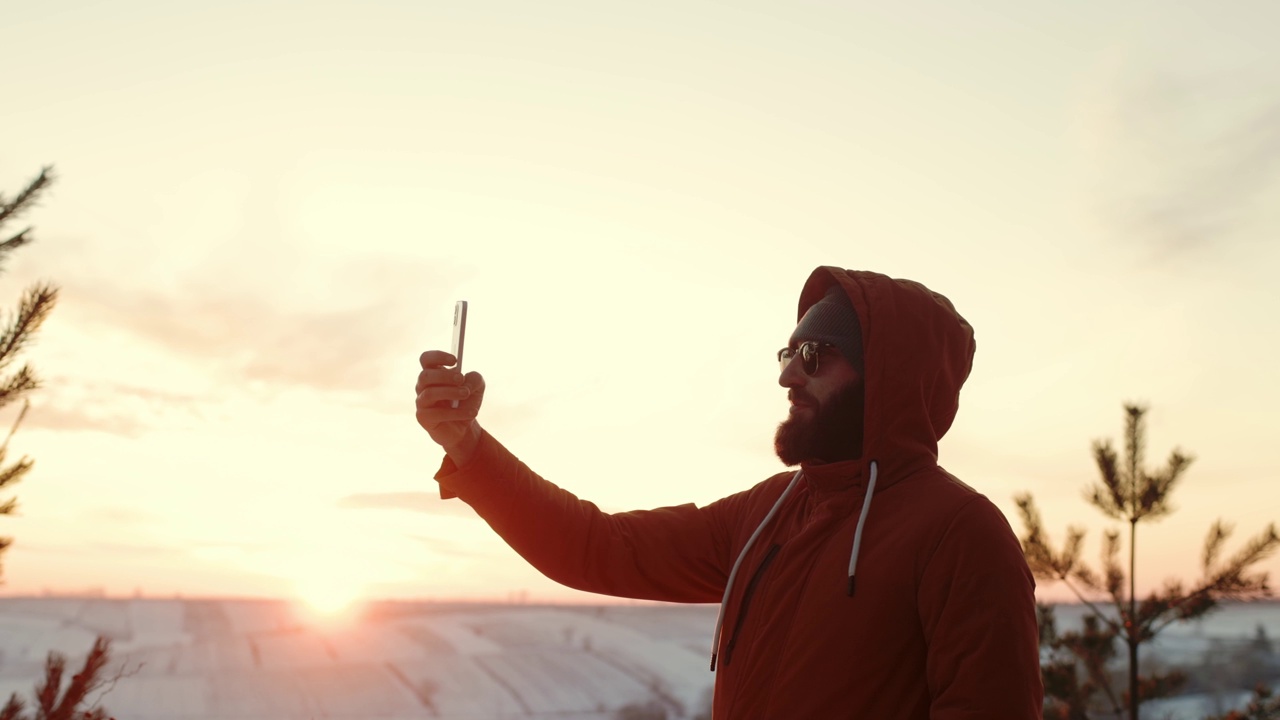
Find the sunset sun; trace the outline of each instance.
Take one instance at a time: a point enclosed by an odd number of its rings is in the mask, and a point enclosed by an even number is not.
[[[312,612],[319,616],[332,617],[343,613],[348,610],[362,598],[363,590],[360,584],[342,577],[332,576],[301,580],[294,583],[294,591],[296,598]]]

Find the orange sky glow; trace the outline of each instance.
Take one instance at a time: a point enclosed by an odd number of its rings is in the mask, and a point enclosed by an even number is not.
[[[418,353],[448,346],[453,300],[471,302],[467,366],[487,376],[483,425],[541,474],[610,511],[714,500],[778,472],[771,436],[786,407],[773,356],[791,332],[799,286],[817,264],[864,268],[919,280],[950,297],[976,329],[978,352],[954,428],[941,444],[941,465],[989,496],[1021,531],[1013,496],[1032,491],[1057,542],[1071,523],[1088,528],[1087,558],[1096,558],[1105,521],[1083,501],[1095,438],[1121,439],[1125,401],[1149,403],[1149,465],[1180,447],[1196,455],[1168,519],[1139,530],[1139,591],[1198,574],[1202,537],[1218,516],[1236,523],[1229,553],[1280,517],[1280,459],[1274,451],[1280,267],[1280,51],[1268,35],[1280,17],[1275,3],[1249,3],[1228,15],[1208,3],[991,3],[963,9],[941,1],[903,7],[865,4],[551,3],[111,3],[53,0],[7,9],[0,63],[10,69],[0,104],[0,190],[12,194],[47,163],[57,166],[57,186],[28,217],[38,242],[15,253],[1,280],[9,308],[27,283],[48,278],[63,288],[59,305],[27,355],[45,381],[11,447],[37,464],[15,491],[22,510],[0,526],[17,543],[5,554],[3,595],[99,591],[110,595],[295,597],[332,612],[366,597],[596,602],[538,576],[461,503],[439,501],[432,477],[441,456],[412,418]],[[1070,598],[1061,585],[1044,585],[1042,598]],[[1280,577],[1280,558],[1261,567]]]

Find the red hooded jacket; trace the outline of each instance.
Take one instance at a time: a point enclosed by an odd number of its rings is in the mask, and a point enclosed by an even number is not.
[[[576,589],[622,597],[692,603],[723,602],[715,682],[714,720],[737,718],[907,720],[1024,720],[1043,717],[1033,580],[1016,537],[1003,515],[988,499],[937,466],[937,443],[954,421],[961,386],[969,373],[975,347],[972,329],[947,299],[918,284],[873,273],[822,267],[813,272],[801,293],[798,318],[836,282],[846,291],[860,319],[865,362],[864,454],[861,460],[802,466],[702,508],[692,505],[610,514],[539,477],[485,432],[473,458],[459,469],[447,457],[437,477],[443,497],[459,497],[473,507],[514,549],[549,578]],[[850,576],[856,536],[856,586]]]

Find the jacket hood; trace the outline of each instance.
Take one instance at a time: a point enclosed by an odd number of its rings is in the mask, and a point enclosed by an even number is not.
[[[923,467],[937,465],[937,444],[951,426],[957,412],[960,389],[971,371],[975,345],[973,329],[947,298],[915,281],[891,278],[878,273],[823,266],[812,271],[800,294],[797,320],[834,285],[839,285],[848,296],[860,319],[864,357],[865,404],[863,454],[859,467],[864,478],[870,461],[879,463],[879,490]]]

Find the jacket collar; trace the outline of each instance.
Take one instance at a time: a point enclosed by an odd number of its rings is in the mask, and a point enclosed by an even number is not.
[[[860,459],[827,463],[802,463],[801,468],[810,487],[819,492],[834,492],[863,487],[865,483],[862,470],[862,462]]]

